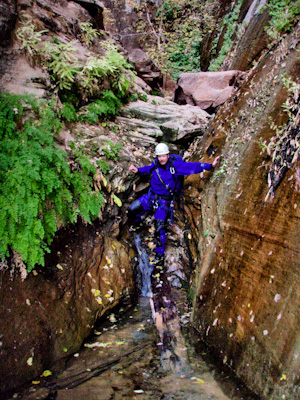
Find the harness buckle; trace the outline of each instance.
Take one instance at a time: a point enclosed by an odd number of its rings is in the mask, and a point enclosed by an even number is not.
[[[175,170],[173,166],[171,166],[170,168],[170,172],[173,176],[175,174]]]

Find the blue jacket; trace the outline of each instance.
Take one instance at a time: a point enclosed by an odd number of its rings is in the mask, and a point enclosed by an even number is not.
[[[152,174],[150,185],[150,188],[152,192],[162,196],[169,196],[170,192],[161,182],[156,172],[156,168],[158,168],[160,176],[165,184],[174,192],[175,186],[175,181],[173,176],[170,171],[170,159],[166,165],[162,166],[155,160],[151,165],[138,168],[138,172],[142,175],[148,174]],[[179,176],[196,174],[200,173],[204,170],[209,170],[212,168],[212,164],[208,163],[191,162],[177,161],[173,161],[173,165],[175,170],[175,180],[177,175]]]

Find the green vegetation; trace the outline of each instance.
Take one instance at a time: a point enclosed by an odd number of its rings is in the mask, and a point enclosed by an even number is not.
[[[105,54],[104,56],[96,55],[91,56],[84,62],[79,59],[76,54],[76,39],[67,43],[63,43],[55,37],[41,41],[43,34],[48,31],[41,31],[37,32],[34,24],[25,19],[16,32],[16,36],[20,43],[20,49],[30,56],[29,61],[33,64],[38,63],[47,67],[49,71],[52,82],[53,88],[65,102],[71,103],[77,107],[99,98],[104,90],[104,80],[110,84],[111,90],[119,100],[126,101],[133,81],[133,76],[132,67],[120,52],[115,44],[110,40],[100,42]],[[94,39],[98,34],[96,30],[89,24],[80,23],[81,35],[81,39],[87,46],[91,45]]]
[[[81,39],[83,43],[85,43],[89,48],[94,43],[94,39],[101,35],[100,34],[98,30],[93,28],[91,23],[87,22],[81,22],[79,26],[81,31]]]
[[[110,166],[108,164],[105,160],[101,160],[101,159],[97,161],[97,164],[103,174],[105,174],[110,170]]]
[[[79,115],[79,119],[90,124],[94,124],[98,123],[100,118],[108,118],[113,116],[117,114],[122,104],[120,100],[116,97],[112,91],[108,90],[102,92],[99,99],[91,103],[87,106],[82,108]]]
[[[271,21],[269,26],[266,30],[271,39],[276,40],[284,33],[289,32],[296,22],[297,18],[296,17],[300,15],[300,0],[270,0],[268,3],[268,7],[269,13],[271,17]]]
[[[224,37],[224,41],[222,46],[216,58],[211,62],[209,67],[209,71],[218,71],[220,68],[225,58],[231,50],[233,42],[233,36],[236,32],[237,28],[237,22],[239,14],[242,1],[240,0],[231,13],[227,14],[223,21],[222,25],[221,33],[225,28],[226,30]],[[217,37],[214,42],[214,47],[212,50],[212,54],[214,53],[219,39],[219,37]]]
[[[131,66],[126,61],[122,54],[119,53],[117,47],[111,42],[104,42],[102,46],[105,47],[106,53],[106,57],[90,56],[80,72],[79,77],[79,86],[81,90],[87,98],[94,98],[98,96],[104,88],[102,88],[103,80],[105,79],[109,80],[112,89],[118,98],[122,99],[126,96],[131,85],[133,74],[130,70]]]
[[[218,169],[219,170],[215,172],[213,176],[213,180],[215,180],[221,176],[227,175],[228,171],[228,161],[226,160],[224,160],[222,164]]]
[[[32,22],[27,21],[23,21],[20,28],[16,31],[16,37],[20,44],[20,50],[23,50],[30,60],[33,62],[40,52],[39,44],[41,43],[41,39],[44,33],[49,31],[45,30],[37,32],[36,33],[35,26]]]
[[[1,204],[0,217],[0,233],[1,237],[0,256],[2,260],[13,250],[20,254],[29,271],[37,264],[44,265],[44,254],[49,250],[49,246],[57,229],[58,223],[74,223],[80,217],[89,223],[98,216],[103,200],[101,193],[92,191],[93,175],[96,169],[84,156],[82,150],[73,148],[73,163],[76,167],[71,171],[66,154],[55,145],[54,138],[61,128],[61,124],[55,111],[55,105],[50,102],[40,102],[29,96],[20,96],[4,93],[0,95],[0,197]]]
[[[102,149],[103,153],[105,154],[108,159],[115,161],[118,159],[118,155],[122,147],[122,143],[118,143],[114,144],[113,142],[109,141],[107,141],[107,147]]]
[[[155,17],[153,19],[151,12],[148,8],[146,2],[142,3],[138,11],[141,17],[138,26],[138,31],[147,34],[141,35],[140,41],[153,61],[156,63],[163,73],[169,74],[176,80],[178,76],[181,72],[195,72],[200,70],[199,54],[202,38],[213,29],[215,22],[215,16],[219,3],[214,0],[203,2],[196,0],[166,0],[157,6]]]
[[[62,119],[68,122],[75,122],[78,120],[77,113],[75,108],[72,104],[68,103],[63,103],[63,106],[60,112],[60,115]]]
[[[76,74],[79,72],[80,68],[78,61],[74,54],[75,49],[74,47],[75,41],[72,41],[66,44],[46,42],[41,55],[43,55],[47,61],[47,65],[50,71],[51,75],[50,75],[53,80],[57,85],[59,89],[71,90],[73,84],[75,80]]]

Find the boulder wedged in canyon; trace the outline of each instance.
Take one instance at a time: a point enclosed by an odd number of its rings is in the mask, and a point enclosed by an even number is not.
[[[204,110],[209,109],[215,109],[229,99],[241,78],[242,80],[244,75],[241,71],[234,70],[230,71],[208,72],[187,73],[183,73],[179,75],[176,86],[173,99],[176,104],[187,104],[199,107]]]

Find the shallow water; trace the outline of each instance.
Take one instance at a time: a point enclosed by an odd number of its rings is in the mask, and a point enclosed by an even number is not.
[[[95,329],[95,335],[84,345],[82,349],[67,362],[63,372],[59,371],[59,366],[53,367],[51,376],[40,381],[40,385],[32,386],[21,393],[10,398],[24,399],[91,400],[116,400],[121,399],[144,400],[253,400],[257,398],[243,392],[238,384],[234,383],[230,376],[223,376],[223,384],[219,383],[222,374],[216,372],[214,368],[203,360],[202,356],[196,353],[194,345],[190,341],[187,328],[182,335],[179,325],[179,317],[171,322],[165,332],[169,329],[169,340],[160,341],[162,336],[153,322],[151,309],[148,297],[141,297],[135,308],[125,312],[121,309],[104,322],[99,330]]]
[[[120,308],[99,322],[92,337],[83,346],[81,350],[66,361],[53,365],[48,377],[38,378],[36,385],[32,385],[13,395],[9,399],[36,400],[40,399],[49,400],[169,400],[258,400],[257,396],[250,394],[234,377],[229,371],[225,371],[221,365],[217,370],[209,359],[207,350],[196,333],[189,327],[186,296],[184,290],[176,289],[172,290],[163,265],[150,268],[148,256],[140,236],[134,233],[135,241],[139,256],[141,295],[135,307],[126,311]]]

